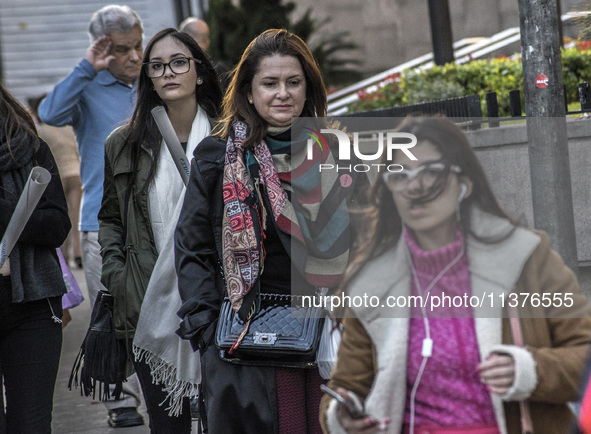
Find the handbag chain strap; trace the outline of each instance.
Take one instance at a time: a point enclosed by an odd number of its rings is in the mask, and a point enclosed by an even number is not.
[[[256,312],[256,303],[253,303],[252,307],[247,316],[247,317],[244,328],[231,347],[228,352],[228,354],[232,354],[233,351],[241,344],[249,329],[251,321],[253,317]]]
[[[247,316],[244,328],[228,351],[228,354],[232,354],[234,350],[238,348],[242,342],[244,338],[248,332],[251,322],[253,318],[256,313],[256,308],[257,304],[253,302],[253,305]],[[266,296],[277,299],[290,299],[298,296],[291,295],[285,294],[259,294],[262,296]],[[316,296],[327,293],[328,288],[322,287],[316,287]]]
[[[509,305],[508,309],[509,311],[509,319],[513,342],[517,346],[522,347],[524,346],[519,314],[516,307]],[[522,434],[533,434],[533,425],[527,399],[519,401],[521,417]]]

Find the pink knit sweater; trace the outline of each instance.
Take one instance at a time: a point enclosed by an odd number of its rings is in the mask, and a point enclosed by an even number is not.
[[[495,424],[495,419],[491,399],[486,387],[481,383],[477,369],[480,359],[471,307],[462,307],[451,309],[441,309],[437,312],[427,312],[433,346],[432,355],[428,360],[420,380],[415,399],[415,426],[450,426],[461,427],[475,425]],[[457,241],[436,251],[424,252],[416,243],[410,232],[406,230],[404,236],[410,251],[422,292],[424,292],[432,281],[460,252],[464,240],[459,230],[456,235]],[[405,424],[410,423],[411,393],[423,359],[421,355],[422,342],[426,335],[424,320],[420,308],[413,311],[410,323],[406,378],[407,384],[407,400],[405,414]],[[431,291],[432,295],[462,296],[471,294],[470,275],[467,255],[464,253],[460,260],[440,278]],[[412,278],[412,295],[420,294]]]

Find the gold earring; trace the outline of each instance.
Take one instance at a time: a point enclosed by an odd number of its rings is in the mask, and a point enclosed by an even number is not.
[[[252,98],[249,98],[248,101],[250,104],[253,104],[253,102]]]
[[[200,85],[203,83],[203,79],[200,77],[198,77],[197,80],[197,84]]]

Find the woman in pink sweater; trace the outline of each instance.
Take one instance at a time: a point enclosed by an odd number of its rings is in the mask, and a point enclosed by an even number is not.
[[[349,307],[343,320],[344,330],[337,361],[329,386],[364,410],[366,416],[355,419],[350,411],[326,395],[321,406],[321,422],[326,432],[457,433],[497,434],[521,432],[522,401],[527,401],[535,432],[564,433],[572,419],[566,403],[577,398],[577,386],[591,338],[591,307],[580,291],[574,274],[550,248],[547,235],[526,229],[513,222],[498,205],[483,171],[462,130],[443,116],[406,119],[398,130],[416,135],[417,145],[411,149],[417,161],[398,151],[382,167],[403,168],[402,172],[384,172],[374,184],[370,196],[367,236],[350,266],[342,287],[351,299],[373,297],[371,306],[359,302]],[[524,345],[513,341],[509,307],[519,305],[519,322]]]

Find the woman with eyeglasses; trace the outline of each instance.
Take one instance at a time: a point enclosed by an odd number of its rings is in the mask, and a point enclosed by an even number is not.
[[[416,135],[417,145],[410,149],[416,162],[397,150],[389,162],[385,155],[381,163],[398,163],[404,170],[382,173],[370,191],[367,233],[345,276],[342,287],[351,298],[365,294],[378,297],[385,307],[351,306],[342,318],[344,329],[336,366],[329,385],[350,403],[356,403],[366,414],[356,419],[346,407],[326,395],[321,406],[321,421],[326,432],[368,433],[385,431],[393,433],[522,433],[520,401],[526,400],[535,433],[566,433],[572,416],[566,403],[577,399],[577,387],[591,339],[591,307],[580,291],[575,275],[551,248],[547,234],[519,226],[499,207],[479,162],[462,130],[443,116],[405,119],[398,130]],[[447,296],[448,304],[437,306]],[[422,299],[426,304],[410,302]],[[520,346],[519,331],[524,343]]]
[[[173,259],[173,233],[184,196],[185,186],[151,113],[155,106],[164,106],[176,134],[189,160],[200,141],[210,133],[212,122],[217,118],[222,96],[218,77],[208,58],[191,37],[172,28],[158,32],[147,44],[138,85],[138,98],[135,110],[128,124],[115,130],[106,141],[104,194],[99,216],[99,239],[103,261],[102,281],[115,298],[114,316],[117,337],[131,343],[134,338],[134,364],[146,402],[152,433],[190,433],[191,427],[189,396],[196,394],[199,377],[199,364],[183,359],[182,354],[192,353],[190,346],[181,347],[182,342],[173,332],[179,326],[176,312],[180,305]]]

